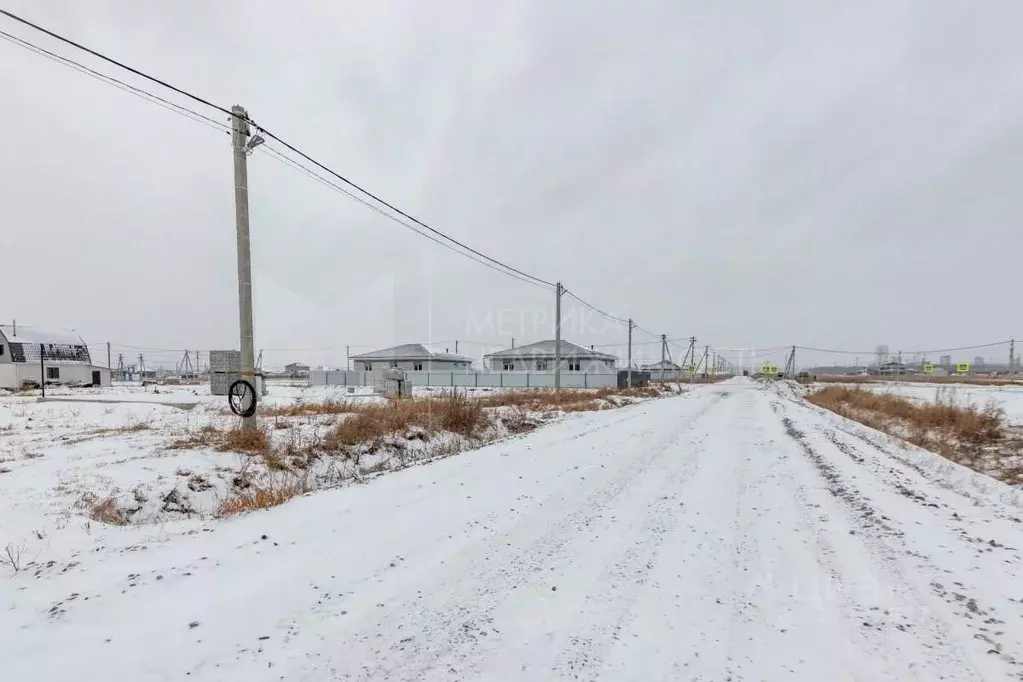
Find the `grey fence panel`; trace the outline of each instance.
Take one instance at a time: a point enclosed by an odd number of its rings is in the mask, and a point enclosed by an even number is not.
[[[483,387],[498,388],[503,386],[503,380],[506,375],[499,373],[482,373],[476,375],[477,379],[477,387]]]
[[[524,388],[529,387],[529,375],[520,373],[501,373],[502,381],[502,386],[506,388]]]
[[[515,389],[528,388],[554,388],[554,374],[550,372],[504,372],[482,373],[446,372],[420,372],[406,372],[407,378],[411,386],[503,388]],[[377,372],[330,370],[311,370],[309,377],[309,386],[372,386],[376,380],[382,378],[382,374]],[[565,388],[597,388],[617,385],[617,378],[615,374],[572,373],[564,372],[561,376],[561,385]]]
[[[587,374],[575,373],[569,373],[563,372],[561,375],[561,386],[564,388],[585,388],[589,385],[586,379]]]
[[[531,373],[527,375],[529,379],[529,386],[533,387],[554,388],[554,373]]]

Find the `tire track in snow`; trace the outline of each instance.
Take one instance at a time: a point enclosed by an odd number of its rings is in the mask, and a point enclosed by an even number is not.
[[[598,572],[604,568],[605,551],[594,555],[592,538],[612,537],[623,565],[646,565],[642,553],[617,548],[622,537],[618,512],[623,499],[636,494],[638,502],[648,501],[654,478],[664,487],[657,465],[669,452],[680,434],[692,428],[723,396],[698,406],[698,412],[666,433],[649,433],[657,442],[638,458],[608,472],[602,480],[585,482],[555,502],[557,509],[546,503],[507,532],[497,535],[440,569],[451,578],[429,575],[422,590],[393,599],[371,620],[359,624],[360,636],[346,647],[363,666],[345,671],[354,681],[386,678],[422,680],[472,676],[489,664],[506,671],[510,654],[543,663],[542,668],[548,671],[564,650],[577,648],[580,641],[541,640],[527,652],[509,642],[515,638],[515,620],[524,618],[523,627],[529,629],[535,622],[535,609],[548,610],[573,595],[563,581],[560,592],[551,589],[558,573],[586,564]],[[672,502],[664,499],[646,524],[638,523],[645,540],[649,540],[650,527],[665,519]],[[500,631],[495,623],[495,611],[502,611]],[[525,602],[531,607],[525,612],[515,610]],[[641,504],[632,511],[641,514],[647,511]],[[526,637],[536,633],[521,632]],[[562,660],[574,657],[567,653]]]
[[[898,496],[903,505],[917,505],[929,522],[940,529],[943,519],[936,517],[940,506],[907,485],[906,478],[890,466],[880,477],[867,464],[867,459],[848,443],[840,444],[836,433],[810,420],[806,433],[796,426],[800,415],[811,411],[794,402],[791,409],[781,406],[782,422],[787,434],[796,442],[817,471],[830,495],[845,507],[848,520],[857,528],[848,532],[858,534],[863,549],[875,556],[880,578],[890,591],[891,611],[902,612],[904,622],[897,624],[898,629],[917,638],[921,646],[930,648],[947,669],[960,672],[964,679],[988,679],[991,674],[1008,675],[1022,679],[1015,657],[1002,651],[1002,645],[991,636],[992,628],[977,625],[975,616],[988,616],[989,625],[1000,622],[981,606],[957,593],[959,601],[966,602],[962,608],[947,608],[957,597],[947,597],[943,583],[948,571],[940,569],[934,564],[929,553],[907,548],[913,546],[913,537],[908,535],[907,526],[887,504],[887,514],[879,513],[876,501],[886,496]],[[862,477],[876,499],[869,498],[847,479]],[[850,565],[846,558],[837,554],[835,566]],[[849,584],[848,578],[836,582],[838,586]],[[915,560],[912,566],[906,562],[907,555]]]

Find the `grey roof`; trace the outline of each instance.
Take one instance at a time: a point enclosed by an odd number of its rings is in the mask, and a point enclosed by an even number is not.
[[[668,360],[664,360],[651,364],[641,365],[641,370],[660,370],[662,367],[666,370],[681,370],[680,366]]]
[[[428,360],[472,363],[471,359],[463,356],[445,353],[436,353],[429,351],[423,344],[406,344],[352,356],[352,360],[365,360],[369,361],[376,360],[401,361]]]
[[[508,349],[485,355],[485,358],[501,359],[510,358],[553,358],[555,354],[555,340],[545,340],[522,346]],[[611,360],[616,359],[615,356],[582,347],[561,339],[560,346],[560,356],[565,359],[569,358]]]
[[[0,325],[0,331],[9,343],[83,346],[87,345],[82,338],[74,334],[45,332],[37,329],[25,327],[18,325],[16,336],[12,325]]]

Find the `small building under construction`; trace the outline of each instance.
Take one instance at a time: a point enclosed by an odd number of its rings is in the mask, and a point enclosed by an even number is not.
[[[46,332],[17,325],[0,325],[0,388],[17,390],[26,386],[53,385],[110,386],[110,372],[108,368],[95,366],[92,362],[87,344],[77,335]]]

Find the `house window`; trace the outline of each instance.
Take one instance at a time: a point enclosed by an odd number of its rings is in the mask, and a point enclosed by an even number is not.
[[[4,345],[2,344],[0,344],[0,356],[3,356],[4,352]]]
[[[512,361],[506,360],[504,361],[503,362],[503,371],[513,371],[514,369],[514,362]]]
[[[365,371],[372,371],[372,363],[368,362],[364,363],[364,365]]]
[[[569,361],[569,370],[572,371],[580,371],[581,364],[578,360],[576,361]]]
[[[59,380],[59,367],[46,367],[46,378],[49,380]]]
[[[547,361],[537,361],[536,364],[536,370],[539,371],[543,371],[547,370]]]
[[[423,369],[423,364],[421,363],[414,363],[413,366],[413,370],[416,371],[422,371]]]

